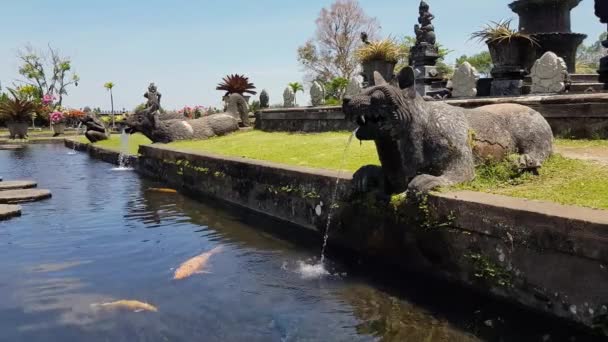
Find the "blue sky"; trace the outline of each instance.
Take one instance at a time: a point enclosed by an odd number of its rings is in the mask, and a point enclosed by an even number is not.
[[[283,90],[288,82],[302,81],[303,73],[296,59],[296,48],[314,35],[316,18],[321,8],[331,5],[331,0],[257,0],[208,1],[204,0],[106,0],[102,1],[80,0],[1,0],[0,22],[4,25],[0,45],[0,80],[5,87],[18,78],[17,50],[27,44],[42,48],[49,43],[72,58],[74,67],[81,77],[80,86],[71,89],[63,104],[74,107],[86,106],[109,108],[109,97],[102,84],[112,80],[116,85],[114,92],[115,108],[131,108],[144,101],[142,96],[149,82],[155,82],[163,96],[163,107],[177,108],[187,105],[219,105],[222,94],[214,88],[224,75],[231,73],[245,73],[260,89],[265,88],[269,91],[272,103],[281,103]],[[428,0],[436,18],[434,22],[439,41],[454,52],[448,58],[449,62],[463,54],[470,54],[486,48],[468,39],[468,35],[489,21],[517,17],[506,5],[511,1],[493,0]],[[418,0],[360,0],[361,5],[368,14],[377,18],[382,26],[382,34],[397,37],[412,34],[417,18]],[[604,28],[593,14],[593,0],[584,0],[572,13],[572,31],[588,34],[595,41]]]

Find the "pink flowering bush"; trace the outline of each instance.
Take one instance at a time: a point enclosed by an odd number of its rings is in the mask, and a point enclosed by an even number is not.
[[[194,119],[199,118],[205,115],[206,111],[205,107],[201,106],[196,106],[192,107],[188,106],[186,106],[181,110],[178,112],[188,119]]]
[[[63,112],[56,110],[50,114],[50,119],[52,124],[58,124],[63,123],[65,119],[65,115]]]
[[[50,94],[47,94],[43,96],[42,101],[43,104],[46,105],[52,104],[55,99],[56,99],[54,95]]]

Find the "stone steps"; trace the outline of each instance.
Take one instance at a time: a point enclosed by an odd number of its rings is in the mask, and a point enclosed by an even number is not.
[[[0,204],[13,204],[37,201],[53,197],[50,190],[42,189],[20,189],[18,190],[12,190],[0,191]]]
[[[604,90],[604,85],[605,84],[596,82],[582,83],[575,83],[573,82],[570,86],[570,93],[594,93],[603,92]]]
[[[33,181],[8,181],[0,183],[0,191],[11,190],[26,189],[35,188],[37,187],[37,183]]]
[[[570,74],[570,78],[573,83],[597,83],[599,75],[597,74]]]
[[[19,150],[24,148],[24,145],[8,144],[0,144],[0,150]]]
[[[21,214],[21,207],[17,205],[10,205],[0,204],[0,221],[12,218],[13,217],[20,216]]]

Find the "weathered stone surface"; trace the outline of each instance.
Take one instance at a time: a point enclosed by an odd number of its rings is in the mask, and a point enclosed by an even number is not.
[[[33,181],[7,181],[5,182],[1,182],[0,185],[0,191],[11,190],[22,189],[26,189],[33,188],[37,187],[37,183]]]
[[[518,96],[522,94],[523,80],[519,79],[514,80],[496,79],[492,81],[491,90],[491,96]]]
[[[80,120],[86,128],[85,136],[90,142],[94,143],[98,141],[107,140],[110,136],[110,132],[101,120],[95,116],[95,114],[91,113],[88,107],[85,111],[85,115]]]
[[[347,96],[353,96],[358,95],[361,93],[362,89],[361,83],[355,78],[351,78],[346,89],[345,94]]]
[[[17,205],[10,205],[0,204],[0,221],[4,220],[21,215],[21,207]]]
[[[272,132],[276,131],[285,132],[318,132],[341,131],[352,131],[357,127],[355,123],[347,120],[340,107],[336,106],[330,107],[281,108],[261,110],[258,114],[255,124],[255,128],[260,130]]]
[[[416,92],[414,85],[414,71],[409,67],[403,69],[398,78],[400,88],[387,83],[366,89],[361,95],[344,99],[343,106],[344,113],[359,125],[356,136],[361,140],[375,140],[389,192],[397,193],[409,190],[425,192],[437,187],[455,184],[471,180],[475,177],[474,163],[489,159],[502,160],[514,153],[519,153],[518,167],[522,169],[537,169],[552,153],[553,134],[547,121],[537,112],[528,107],[514,104],[487,106],[471,110],[462,109],[439,102],[426,102]],[[361,184],[367,183],[365,174],[361,174]]]
[[[49,198],[52,196],[50,191],[45,189],[26,189],[24,190],[14,190],[0,191],[0,204],[12,204],[26,202],[31,202]]]
[[[535,62],[531,70],[532,85],[531,90],[532,93],[559,93],[565,91],[565,82],[568,76],[567,66],[564,60],[552,52],[546,52],[542,57]]]
[[[316,81],[314,81],[311,86],[310,91],[311,102],[312,106],[320,106],[324,104],[325,98],[325,90],[323,86],[320,82]]]
[[[0,150],[17,150],[22,149],[26,146],[22,145],[5,144],[1,144],[0,146]]]
[[[295,106],[295,94],[291,88],[287,87],[284,91],[283,96],[283,107],[287,108],[291,108]]]
[[[453,90],[452,91],[452,97],[475,97],[477,94],[477,82],[479,78],[477,71],[469,62],[465,62],[461,64],[455,72],[453,77],[451,81]]]
[[[246,99],[240,94],[233,93],[227,96],[226,105],[226,114],[233,116],[236,120],[240,120],[240,121],[244,127],[250,127],[249,116],[249,108]]]

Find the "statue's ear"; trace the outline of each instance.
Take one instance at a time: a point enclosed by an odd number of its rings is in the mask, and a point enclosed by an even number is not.
[[[409,66],[405,67],[398,73],[397,78],[399,84],[399,88],[403,90],[406,95],[411,98],[416,98],[415,81],[415,76],[414,69]]]
[[[375,86],[384,85],[387,83],[386,81],[380,73],[376,71],[374,71],[374,82]]]

